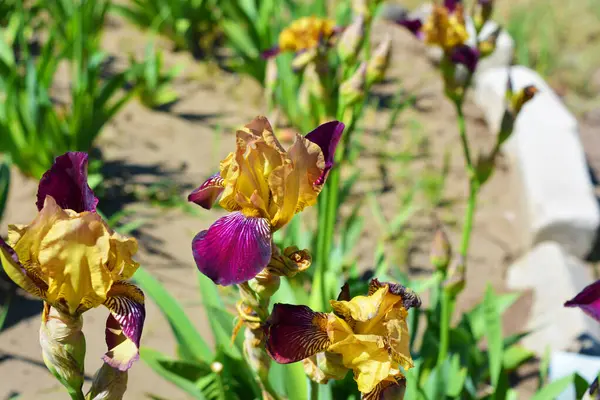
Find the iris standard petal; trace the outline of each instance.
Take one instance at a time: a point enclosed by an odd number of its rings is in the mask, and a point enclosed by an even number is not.
[[[584,288],[578,295],[564,304],[565,307],[579,307],[588,315],[600,323],[600,279]]]
[[[459,4],[461,3],[461,0],[444,0],[444,7],[450,12],[454,12]]]
[[[111,288],[104,304],[111,312],[107,320],[106,327],[106,342],[108,349],[107,353],[104,355],[103,360],[112,367],[124,371],[128,370],[139,357],[139,351],[140,343],[145,317],[144,294],[139,288],[132,284],[124,282],[116,282]]]
[[[339,121],[331,121],[321,125],[306,135],[305,138],[318,145],[323,153],[325,164],[324,168],[321,174],[314,183],[314,185],[323,185],[329,172],[333,166],[334,162],[336,148],[340,140],[345,127],[343,123]]]
[[[274,306],[265,328],[267,338],[266,343],[266,349],[268,353],[276,362],[284,364],[296,362],[302,360],[327,349],[331,343],[327,331],[327,314],[312,311],[309,307],[301,305],[293,305],[277,303]]]
[[[268,59],[277,56],[280,52],[280,48],[279,46],[275,46],[271,48],[266,50],[261,53],[261,57],[264,59]]]
[[[26,268],[21,264],[15,251],[0,237],[0,264],[9,278],[24,290],[33,295],[42,298],[46,295],[48,285],[34,273],[26,270]]]
[[[199,270],[217,284],[222,285],[230,285],[245,282],[255,277],[268,264],[271,257],[271,230],[267,220],[259,217],[247,217],[240,212],[235,212],[219,219],[205,231],[200,232],[193,240],[192,245],[193,256]]]
[[[191,193],[188,195],[188,201],[195,203],[208,210],[212,208],[217,199],[224,189],[224,179],[217,173],[208,178],[205,182]]]
[[[452,50],[450,57],[452,62],[456,64],[462,64],[472,73],[474,72],[477,66],[479,59],[479,52],[477,49],[467,45],[459,45]]]
[[[95,212],[98,201],[87,182],[87,177],[88,155],[82,152],[68,152],[61,156],[57,157],[53,165],[42,177],[39,184],[36,205],[40,211],[43,207],[46,196],[52,196],[60,207],[64,209],[70,209],[77,212],[90,211]]]

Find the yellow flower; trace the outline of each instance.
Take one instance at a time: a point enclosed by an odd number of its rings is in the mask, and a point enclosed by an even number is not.
[[[279,143],[266,117],[258,117],[236,133],[236,151],[229,154],[220,164],[220,172],[212,176],[189,196],[189,200],[209,209],[220,195],[219,204],[231,213],[215,222],[208,230],[200,232],[193,241],[193,254],[199,270],[218,284],[227,285],[248,281],[266,267],[271,258],[271,234],[286,224],[306,207],[315,204],[329,171],[333,165],[335,149],[345,126],[336,120],[323,124],[305,136],[297,134],[295,141],[287,151]]]
[[[78,315],[89,309],[103,304],[114,282],[131,278],[139,264],[130,259],[137,250],[137,241],[132,238],[126,238],[114,232],[108,227],[97,213],[87,211],[80,213],[59,207],[54,199],[48,195],[41,211],[29,226],[9,226],[9,244],[14,250],[21,263],[34,274],[44,281],[48,286],[43,296],[45,301],[65,313],[72,315]]]
[[[279,36],[279,51],[286,51],[297,52],[317,47],[321,41],[327,41],[333,35],[335,24],[332,20],[320,18],[313,16],[301,18],[295,21],[288,27],[281,32]]]
[[[463,44],[467,41],[469,36],[466,27],[464,15],[464,9],[462,4],[456,4],[451,12],[446,6],[435,5],[431,15],[423,26],[424,37],[426,44],[437,45],[443,48],[446,52],[450,52],[455,48]]]
[[[0,263],[9,277],[24,290],[44,300],[45,306],[42,319],[41,342],[44,347],[44,357],[48,360],[57,359],[64,346],[55,344],[56,340],[66,337],[62,331],[74,333],[81,329],[80,317],[83,312],[101,305],[105,306],[111,311],[107,321],[106,340],[109,349],[104,358],[106,363],[125,372],[139,356],[138,351],[145,315],[143,291],[124,281],[131,278],[140,265],[132,259],[138,248],[136,239],[123,237],[109,228],[96,211],[98,200],[87,183],[87,153],[69,152],[57,158],[53,166],[42,178],[39,185],[37,206],[39,213],[30,225],[23,226],[9,225],[8,243],[0,238]]]
[[[408,308],[420,305],[420,301],[415,294],[400,285],[380,282],[376,279],[371,282],[368,296],[357,296],[352,299],[344,298],[331,302],[333,312],[328,314],[314,312],[307,307],[282,304],[276,304],[267,325],[267,350],[274,360],[281,363],[289,363],[305,359],[322,352],[341,355],[340,365],[352,371],[360,392],[367,398],[374,398],[374,393],[379,393],[385,388],[395,386],[404,379],[402,371],[414,367],[409,349],[410,337],[406,320]],[[314,361],[310,366],[314,376],[323,379],[323,375],[314,373]],[[325,378],[330,374],[323,370]]]

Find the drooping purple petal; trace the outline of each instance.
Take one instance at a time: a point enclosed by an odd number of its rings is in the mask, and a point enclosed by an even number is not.
[[[452,51],[451,56],[451,61],[456,64],[463,64],[472,74],[475,70],[479,59],[479,52],[477,49],[467,45],[456,46]]]
[[[314,183],[316,185],[323,185],[329,172],[333,166],[335,157],[335,152],[345,127],[344,123],[337,121],[331,121],[321,125],[306,135],[306,139],[318,145],[323,153],[325,161],[325,167],[321,174]]]
[[[139,288],[132,284],[124,282],[115,282],[108,293],[107,298],[104,304],[111,312],[107,320],[105,334],[105,338],[108,349],[107,353],[103,356],[103,360],[112,367],[124,371],[128,370],[135,361],[139,359],[139,351],[140,343],[145,317],[144,294]]]
[[[444,7],[451,13],[455,11],[459,3],[460,5],[461,1],[462,0],[444,0]]]
[[[208,210],[211,209],[217,199],[224,189],[224,179],[217,173],[208,178],[205,182],[191,193],[188,197],[188,201],[195,203]]]
[[[219,219],[205,231],[200,232],[193,240],[192,245],[193,256],[199,270],[217,284],[225,286],[245,282],[253,278],[264,268],[268,265],[271,257],[271,230],[267,220],[259,217],[247,217],[240,212],[234,212]]]
[[[600,279],[584,288],[578,295],[564,304],[565,307],[580,307],[585,313],[599,322],[600,322]]]
[[[404,18],[396,21],[397,24],[402,26],[409,30],[412,34],[420,40],[424,40],[423,25],[422,20],[418,19]]]
[[[265,327],[266,339],[266,349],[269,355],[278,363],[285,364],[302,360],[327,349],[331,343],[326,330],[327,314],[312,311],[309,307],[301,305],[293,305],[276,303]]]
[[[261,57],[264,59],[268,59],[276,56],[280,53],[280,49],[279,46],[275,46],[271,48],[266,50],[261,53]]]
[[[90,211],[95,212],[98,201],[87,182],[87,173],[88,157],[87,153],[81,152],[68,152],[56,158],[54,164],[42,177],[39,184],[36,205],[40,211],[43,207],[46,196],[52,196],[60,207],[64,209],[70,209],[77,212]]]

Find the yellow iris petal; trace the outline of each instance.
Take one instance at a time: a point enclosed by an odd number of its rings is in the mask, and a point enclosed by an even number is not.
[[[290,51],[297,52],[313,48],[318,46],[320,40],[324,39],[326,40],[333,35],[335,24],[332,20],[313,17],[304,17],[295,21],[287,28],[280,33],[279,40],[279,49],[282,51]]]

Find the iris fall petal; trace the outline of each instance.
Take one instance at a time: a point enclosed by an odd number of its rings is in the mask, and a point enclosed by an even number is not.
[[[124,282],[117,282],[112,287],[104,304],[111,312],[107,320],[106,327],[106,342],[108,349],[107,353],[104,355],[103,360],[112,367],[124,371],[128,370],[131,366],[139,357],[139,348],[145,317],[144,296],[142,291],[134,285]]]
[[[331,121],[321,125],[306,135],[306,139],[318,145],[323,153],[325,164],[324,168],[321,174],[314,183],[316,185],[323,185],[329,172],[333,166],[334,161],[335,151],[345,128],[345,126],[342,122],[336,121]]]
[[[235,212],[219,219],[205,231],[200,232],[194,239],[192,243],[193,253],[198,269],[217,284],[222,285],[229,285],[248,281],[258,274],[269,262],[271,255],[271,231],[267,220],[259,217],[246,217],[240,212]]]

